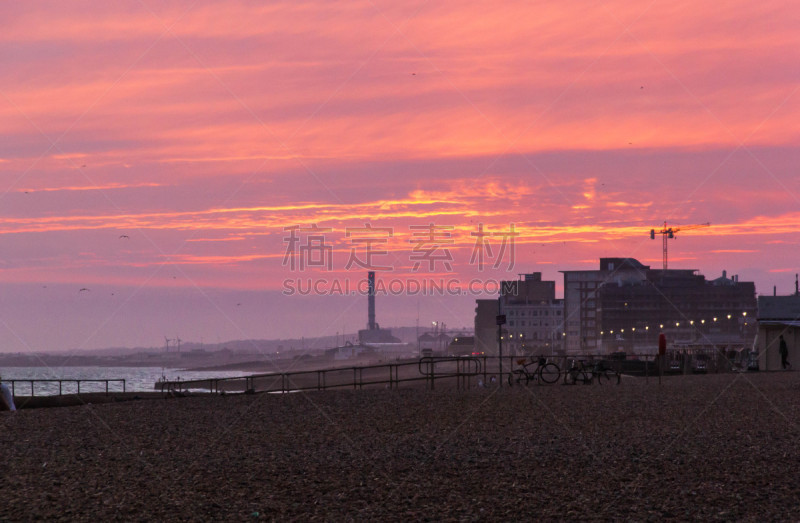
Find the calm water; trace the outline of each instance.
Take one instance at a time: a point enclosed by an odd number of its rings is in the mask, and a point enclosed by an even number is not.
[[[11,367],[0,369],[0,375],[3,381],[11,386],[10,380],[41,379],[126,379],[125,390],[129,392],[152,392],[156,381],[163,375],[169,380],[186,380],[216,377],[236,377],[248,375],[250,373],[239,371],[184,371],[176,369],[167,369],[160,367],[93,367],[62,367],[58,368],[38,367]],[[34,392],[36,396],[59,394],[59,383],[35,383]],[[105,392],[105,383],[81,383],[81,392]],[[15,383],[16,395],[30,395],[30,383]],[[77,393],[77,384],[64,382],[62,386],[62,394]],[[122,391],[122,384],[111,382],[108,391]]]

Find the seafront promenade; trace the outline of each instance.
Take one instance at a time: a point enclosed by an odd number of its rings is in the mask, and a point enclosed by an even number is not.
[[[565,386],[435,390],[405,389],[188,397],[0,413],[4,502],[0,507],[0,520],[36,519],[307,520],[408,520],[639,519],[794,520],[800,508],[800,485],[796,480],[800,382],[800,373],[759,373],[669,377],[659,382],[634,377],[615,387]]]

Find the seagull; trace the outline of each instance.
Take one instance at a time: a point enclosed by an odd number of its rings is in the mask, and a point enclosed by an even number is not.
[[[119,236],[120,239],[129,239],[129,236],[125,234]]]
[[[82,288],[78,291],[80,292],[87,291],[87,292],[91,290],[87,288]]]

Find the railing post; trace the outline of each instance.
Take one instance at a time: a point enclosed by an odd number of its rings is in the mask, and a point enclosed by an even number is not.
[[[63,395],[62,394],[62,382],[63,381],[59,380],[59,396]]]
[[[77,384],[77,394],[80,394],[80,380],[76,380]]]

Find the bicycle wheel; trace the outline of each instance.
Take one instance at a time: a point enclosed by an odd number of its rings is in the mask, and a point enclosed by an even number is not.
[[[539,368],[539,374],[541,381],[548,384],[552,384],[558,381],[560,374],[560,369],[556,364],[552,363],[547,363]]]
[[[567,382],[574,385],[577,384],[578,378],[579,380],[580,373],[577,369],[572,369],[567,372]]]

